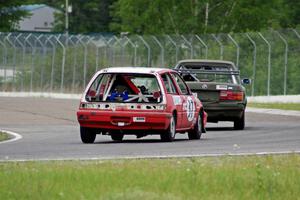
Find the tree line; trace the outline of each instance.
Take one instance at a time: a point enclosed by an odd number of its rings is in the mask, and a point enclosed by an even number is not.
[[[283,28],[293,28],[299,25],[300,21],[300,0],[183,0],[87,0],[69,0],[69,4],[72,5],[72,11],[69,15],[70,24],[69,31],[75,33],[112,32],[114,33],[127,32],[134,34],[188,34],[241,32],[252,31],[258,31],[270,28],[278,29]],[[15,24],[23,17],[28,16],[28,12],[18,9],[19,6],[29,4],[46,4],[62,11],[56,14],[56,22],[53,31],[60,32],[64,32],[64,8],[65,0],[0,0],[0,31],[13,31],[16,29]]]

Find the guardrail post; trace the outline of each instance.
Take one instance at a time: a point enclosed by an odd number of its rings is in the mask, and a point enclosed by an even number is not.
[[[267,96],[270,96],[270,83],[271,67],[271,45],[267,39],[259,32],[258,33],[259,35],[264,41],[267,44],[268,48],[268,73],[267,88]]]
[[[196,35],[195,36],[205,48],[205,59],[207,59],[208,55],[208,47],[204,41],[199,37],[201,36]]]
[[[152,37],[154,40],[159,46],[161,50],[161,64],[162,66],[160,67],[164,67],[164,47],[163,46],[155,36],[152,36]]]
[[[296,34],[296,35],[299,40],[300,38],[300,34],[294,29],[291,30]]]
[[[32,92],[33,84],[33,73],[34,63],[35,49],[31,42],[28,41],[28,39],[32,36],[31,32],[25,39],[25,45],[26,43],[30,46],[32,51],[31,52],[31,64],[30,68],[31,72],[30,70],[31,75],[29,76],[31,76],[30,79],[30,92]]]
[[[190,53],[191,55],[190,57],[192,60],[193,56],[193,46],[182,34],[181,37],[188,46],[190,46]]]
[[[123,67],[124,62],[124,58],[123,60],[124,56],[124,52],[123,45],[120,41],[120,39],[115,36],[112,37],[114,37],[116,42],[113,44],[113,48],[115,49],[116,48],[115,45],[117,43],[120,45],[121,49],[121,64]],[[115,66],[115,62],[112,64]],[[113,60],[115,61],[115,59]]]
[[[289,46],[287,40],[277,31],[275,31],[279,37],[283,42],[285,45],[284,63],[284,92],[283,90],[284,95],[286,95],[287,85],[287,70],[288,60],[288,56]]]
[[[148,53],[147,58],[148,56],[147,61],[147,66],[150,67],[151,67],[151,49],[149,45],[144,39],[142,36],[138,36],[139,39],[141,40],[148,50]]]
[[[7,70],[6,72],[7,57],[7,48],[5,44],[5,43],[0,40],[0,43],[3,47],[4,52],[3,50],[2,60],[3,58],[2,62],[3,66],[4,84],[6,81],[6,76]],[[6,86],[5,88],[3,83],[3,86],[2,91],[6,91],[5,90]],[[0,31],[0,37],[2,33]]]
[[[126,35],[125,38],[128,42],[128,43],[132,44],[131,45],[134,49],[134,59],[133,63],[135,63],[132,65],[136,66],[137,51],[137,47]],[[127,44],[124,45],[124,46],[125,47]]]
[[[91,44],[95,46],[96,50],[95,65],[97,66],[98,64],[98,60],[97,62],[98,58],[97,59],[98,54],[96,53],[100,53],[98,51],[98,47],[95,41],[95,37],[91,36],[93,37],[90,37],[88,41],[86,42],[87,48],[89,44]],[[96,69],[97,67],[95,67],[95,71]],[[88,48],[87,49],[88,51]],[[88,52],[87,53],[88,55]]]
[[[224,47],[223,44],[221,42],[217,37],[215,34],[211,34],[214,39],[218,44],[220,47],[220,59],[223,60],[223,53],[224,49],[223,51]]]
[[[56,49],[55,45],[51,40],[53,36],[51,36],[47,38],[45,44],[47,44],[49,42],[52,47],[52,51],[51,66],[50,82],[50,91],[51,93],[53,89],[53,85],[54,71],[54,67],[55,61]]]
[[[95,41],[96,50],[96,54],[95,65],[96,65],[95,70],[95,74],[98,70],[99,62],[99,56],[100,58],[99,54],[99,50],[100,46],[99,47]],[[100,38],[99,40],[101,40]]]
[[[61,68],[61,80],[60,89],[60,93],[63,93],[64,89],[63,86],[64,88],[64,73],[66,58],[66,49],[64,45],[60,40],[60,35],[54,38],[56,39],[56,40],[61,47],[63,51],[62,63]]]
[[[44,46],[42,42],[40,41],[40,37],[42,37],[42,35],[39,35],[37,38],[34,34],[33,36],[35,39],[34,44],[34,48],[37,48],[37,44],[38,42],[42,50],[44,51]],[[43,78],[42,76],[42,72],[44,67],[40,62],[40,60],[38,60],[38,64],[40,65],[36,66],[41,68],[41,81],[40,79],[41,83]],[[43,61],[44,57],[44,52],[42,56],[41,55]]]
[[[108,58],[109,57],[108,52],[109,48],[110,48],[108,43],[106,39],[102,36],[100,36],[100,39],[104,42],[105,46],[105,51],[104,58]]]
[[[238,69],[239,67],[239,63],[240,49],[239,45],[229,33],[228,36],[230,40],[231,40],[236,47],[236,65]]]
[[[42,58],[44,62],[44,65],[42,64],[41,67],[41,71],[40,86],[41,92],[43,91],[42,88],[42,87],[44,80],[44,68],[46,64],[46,58],[45,60],[46,54],[46,48],[45,44],[42,43],[40,39],[40,38],[44,36],[42,35],[41,35],[37,37],[36,40],[37,42],[38,40],[38,44],[39,42],[43,50],[43,53]]]
[[[111,49],[111,44],[110,43],[114,40],[116,39],[113,37],[111,38],[107,41],[108,48],[109,50],[109,54],[111,55],[107,55],[110,57],[109,62],[110,66],[114,65],[115,61],[114,60],[115,55],[114,57],[115,52],[114,47],[113,45]]]
[[[37,43],[39,43],[42,49],[43,45],[39,39],[39,38],[34,35],[31,36],[34,37],[35,41],[34,39],[34,46],[33,44],[34,52],[34,60],[36,59],[36,55],[35,55],[37,47]],[[32,70],[31,83],[31,87],[32,85],[31,89],[32,91],[33,83],[34,78],[33,78],[35,70],[35,66],[33,66]],[[39,61],[38,64],[40,64]],[[39,67],[38,65],[37,67]]]
[[[68,36],[68,44],[71,44],[74,49],[72,54],[73,56],[73,64],[72,68],[73,66],[72,77],[71,90],[74,94],[75,90],[75,80],[76,74],[77,58],[77,47],[79,40],[77,36],[73,35],[72,34],[69,38]],[[72,39],[72,38],[76,38],[77,40],[75,43]],[[67,46],[70,47],[70,46],[71,45]]]
[[[83,45],[84,49],[84,64],[83,68],[84,67],[83,82],[84,83],[83,85],[84,89],[86,86],[86,82],[87,68],[87,45],[91,39],[92,38],[87,38],[89,39],[85,42],[82,41],[83,37],[79,39],[79,43],[81,43]]]
[[[177,64],[178,60],[178,46],[176,42],[168,35],[166,35],[166,37],[175,47],[175,61]]]
[[[26,51],[25,46],[22,42],[19,41],[19,37],[23,34],[20,33],[16,38],[17,43],[22,47],[22,71],[20,87],[20,91],[23,91],[24,85],[25,68],[25,55]]]
[[[15,83],[16,67],[16,54],[17,49],[15,45],[15,40],[12,42],[10,39],[10,37],[12,33],[9,33],[5,38],[12,47],[13,49],[13,63],[12,61],[13,69],[13,73],[12,77],[13,75],[12,79],[13,83],[12,81],[12,90],[15,91]]]
[[[255,88],[256,71],[256,61],[257,51],[257,47],[255,42],[250,36],[247,32],[246,35],[249,40],[253,46],[254,47],[253,50],[253,66],[252,79],[253,77],[251,92],[251,96],[254,96]]]

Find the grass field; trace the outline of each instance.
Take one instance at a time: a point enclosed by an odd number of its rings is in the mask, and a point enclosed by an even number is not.
[[[94,161],[55,161],[33,162],[12,162],[0,163],[0,199],[123,199],[135,199],[139,200],[156,199],[237,199],[300,199],[300,154],[291,154],[289,155],[265,156],[232,156],[181,159],[157,159]]]
[[[0,141],[6,140],[10,138],[9,135],[0,131]]]
[[[277,109],[290,110],[296,110],[300,111],[300,103],[248,103],[249,108],[250,107],[265,108]]]

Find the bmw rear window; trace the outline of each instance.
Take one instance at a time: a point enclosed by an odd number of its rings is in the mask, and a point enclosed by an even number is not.
[[[183,74],[182,77],[183,77],[185,81],[213,82],[222,83],[231,83],[235,84],[239,82],[239,76],[230,74],[230,71],[234,70],[231,66],[225,65],[227,66],[217,65],[216,66],[210,65],[198,65],[192,64],[194,65],[185,65],[180,68],[183,69],[187,69],[200,70],[204,72],[200,73],[195,73]],[[218,73],[218,71],[222,71],[224,72],[228,71],[228,74],[224,73]],[[215,73],[209,73],[211,72],[217,72]]]

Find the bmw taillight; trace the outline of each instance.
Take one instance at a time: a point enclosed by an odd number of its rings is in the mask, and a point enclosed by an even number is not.
[[[233,101],[243,101],[244,96],[243,92],[239,91],[237,92],[225,90],[221,90],[223,91],[220,91],[220,100],[223,101],[228,101],[226,100]]]

